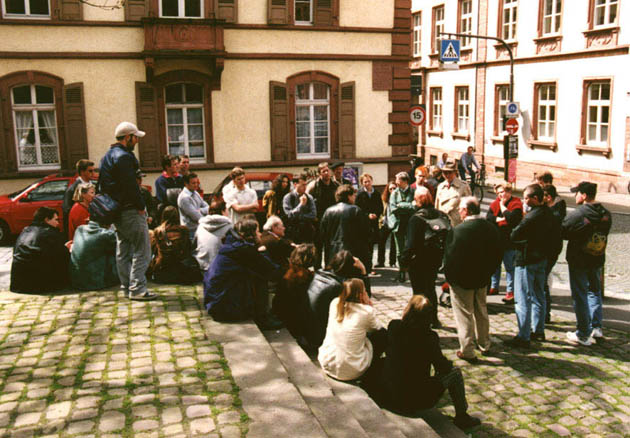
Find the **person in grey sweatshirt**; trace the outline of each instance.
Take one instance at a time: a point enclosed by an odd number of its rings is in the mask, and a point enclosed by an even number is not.
[[[197,245],[193,252],[194,256],[197,260],[201,268],[205,273],[216,256],[222,244],[222,240],[226,234],[233,226],[228,214],[225,203],[221,203],[217,208],[213,209],[212,213],[199,219],[198,226],[195,235]]]

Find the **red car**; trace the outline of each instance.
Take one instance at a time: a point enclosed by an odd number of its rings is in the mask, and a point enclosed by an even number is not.
[[[44,206],[56,209],[59,215],[61,228],[63,214],[62,209],[63,198],[66,190],[76,179],[76,175],[72,175],[60,173],[49,175],[36,181],[23,189],[8,195],[0,195],[0,243],[6,243],[12,234],[19,234],[24,228],[32,223],[34,214],[37,209]]]

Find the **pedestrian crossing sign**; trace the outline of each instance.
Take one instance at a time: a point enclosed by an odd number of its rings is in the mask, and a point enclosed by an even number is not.
[[[448,39],[446,40],[441,40],[440,61],[443,62],[458,62],[460,58],[460,40],[455,40]]]

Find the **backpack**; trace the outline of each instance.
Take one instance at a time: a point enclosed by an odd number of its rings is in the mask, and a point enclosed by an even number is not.
[[[607,247],[607,238],[610,227],[610,216],[608,212],[596,223],[591,223],[592,229],[590,236],[586,240],[582,248],[583,252],[591,256],[599,257],[604,255]]]
[[[421,210],[415,213],[415,215],[423,219],[427,225],[424,238],[424,244],[425,248],[436,253],[442,254],[444,253],[446,237],[452,228],[449,216],[443,212],[438,210],[438,216],[434,218],[429,218],[426,210]]]

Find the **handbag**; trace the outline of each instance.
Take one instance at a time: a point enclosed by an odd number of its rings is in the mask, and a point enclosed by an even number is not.
[[[101,223],[111,224],[117,220],[121,211],[120,203],[107,194],[101,193],[92,200],[90,207],[90,213],[91,219]]]

